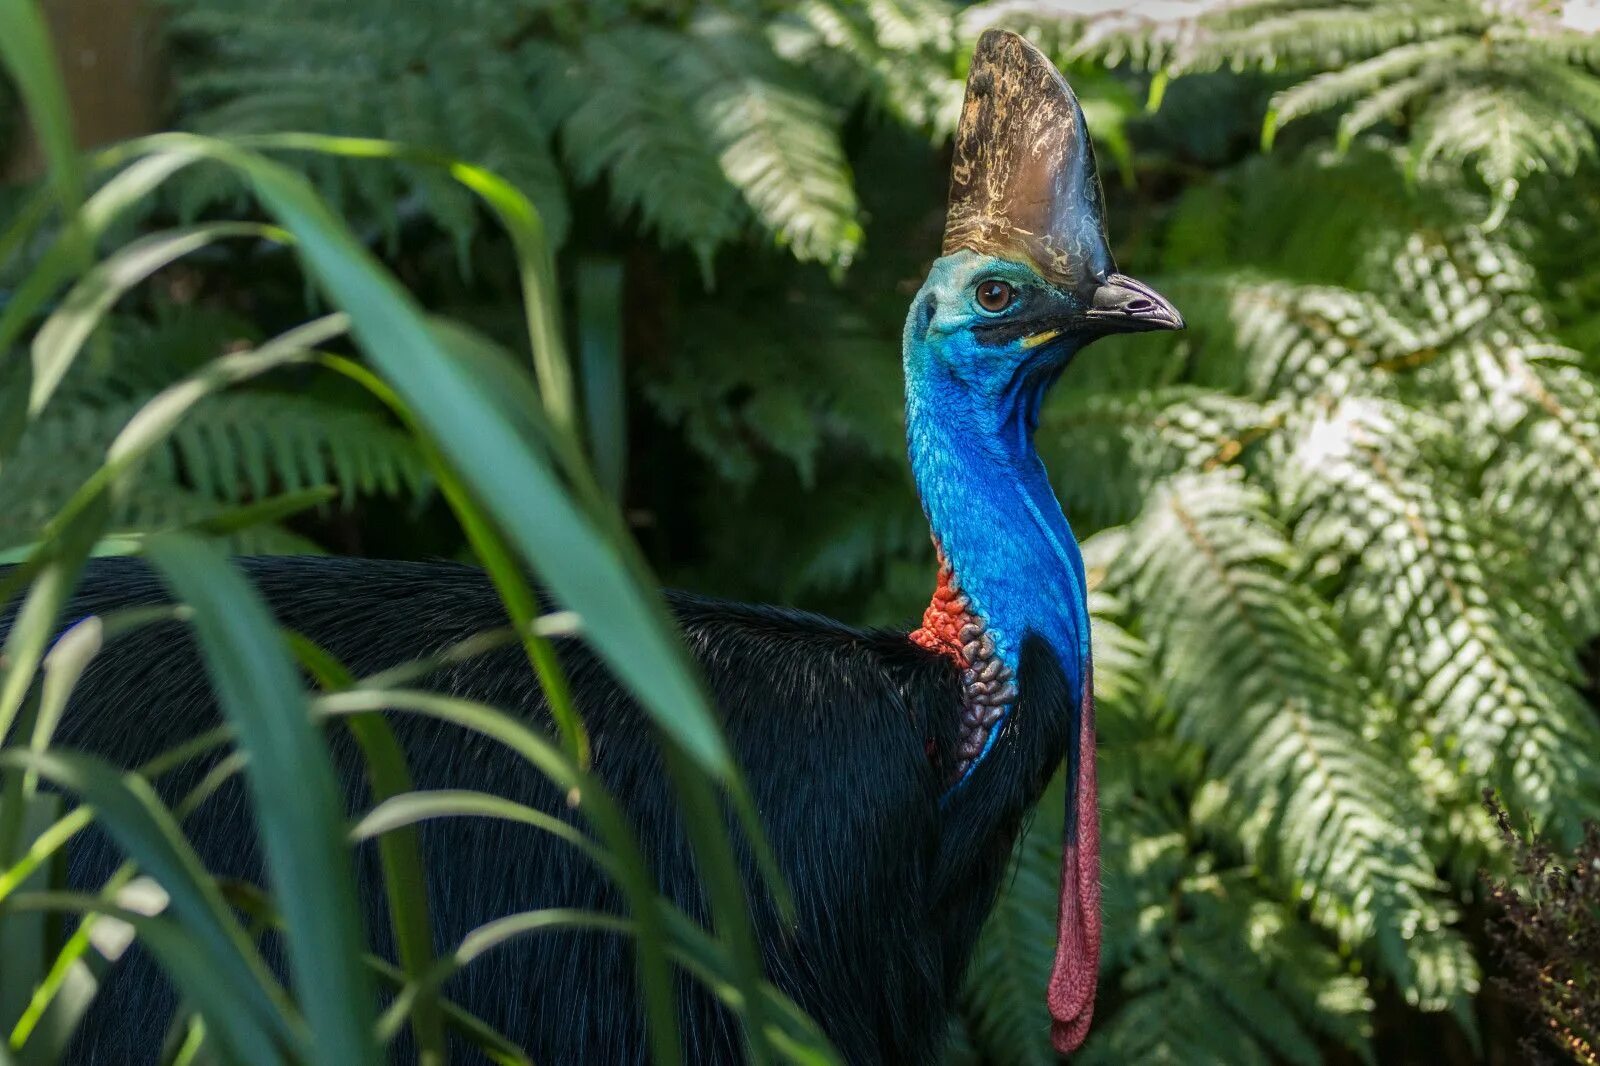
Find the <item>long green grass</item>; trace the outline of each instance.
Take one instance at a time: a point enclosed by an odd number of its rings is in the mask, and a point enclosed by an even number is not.
[[[42,248],[0,310],[0,468],[119,300],[162,268],[223,239],[289,244],[331,312],[247,351],[223,355],[145,404],[0,585],[17,612],[0,656],[0,1064],[59,1061],[109,965],[94,927],[133,934],[178,987],[184,1004],[165,1036],[168,1062],[380,1063],[388,1041],[409,1026],[422,1062],[443,1063],[451,1029],[500,1062],[525,1061],[520,1050],[439,995],[450,973],[507,940],[559,928],[600,928],[633,937],[655,1061],[682,1062],[675,1007],[675,969],[706,983],[743,1018],[750,1061],[828,1063],[837,1058],[812,1023],[763,980],[722,804],[729,800],[781,906],[788,899],[715,718],[644,565],[613,511],[620,445],[594,437],[602,475],[590,469],[555,302],[552,260],[538,213],[517,190],[483,170],[382,142],[302,136],[233,140],[162,134],[80,157],[41,13],[33,0],[0,3],[0,59],[18,86],[51,168],[38,200],[0,226],[0,260]],[[479,640],[520,642],[554,712],[553,736],[495,708],[407,688],[408,671],[357,679],[323,650],[280,627],[211,537],[324,500],[316,489],[250,505],[195,527],[110,539],[107,517],[141,463],[204,397],[291,363],[354,379],[389,406],[416,439],[474,551],[503,598],[512,628]],[[476,196],[512,239],[521,274],[531,368],[483,337],[427,313],[281,155],[289,152],[395,159],[438,168]],[[447,816],[517,821],[567,838],[623,889],[628,916],[549,910],[503,916],[435,956],[415,834],[417,822]],[[227,726],[130,773],[53,744],[52,737],[77,679],[106,641],[131,628],[176,616],[192,626]],[[653,718],[713,908],[707,929],[658,896],[636,841],[614,800],[588,770],[588,741],[548,640],[575,616],[579,633]],[[581,829],[485,792],[417,793],[386,716],[419,715],[453,723],[507,746],[573,798],[586,820]],[[185,816],[232,774],[245,776],[270,881],[245,894],[210,877],[184,836]],[[104,247],[120,220],[200,161],[227,168],[269,221],[207,222]],[[109,551],[144,553],[182,606],[87,618],[60,635],[61,613],[86,558]],[[373,958],[361,919],[350,849],[378,841],[398,959]],[[126,864],[95,894],[62,890],[63,853],[89,824],[98,824],[126,854]],[[364,754],[374,807],[350,821],[339,796],[324,734],[349,728]],[[162,803],[150,782],[196,752],[220,746],[233,751],[177,806]],[[282,932],[290,970],[286,984],[263,961],[252,932],[265,926]],[[569,621],[541,618],[527,572],[549,589]],[[587,375],[608,373],[603,352],[586,354]],[[348,338],[361,361],[326,350]]]

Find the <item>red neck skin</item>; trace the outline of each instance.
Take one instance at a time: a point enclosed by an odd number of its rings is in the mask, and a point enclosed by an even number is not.
[[[1052,1043],[1057,1052],[1067,1056],[1084,1043],[1092,1020],[1102,935],[1098,797],[1096,768],[1092,672],[1086,668],[1078,724],[1078,771],[1068,803],[1069,820],[1064,838],[1058,918],[1058,945],[1047,990],[1047,1002],[1052,1018]],[[951,658],[963,672],[964,683],[981,657],[968,654],[973,630],[983,626],[941,550],[936,588],[920,627],[909,635],[913,643]],[[963,728],[974,710],[970,685],[967,706],[963,708]]]
[[[1099,819],[1095,748],[1092,673],[1086,672],[1079,719],[1079,765],[1075,797],[1069,800],[1069,813],[1076,825],[1069,827],[1063,846],[1061,891],[1058,915],[1058,943],[1046,999],[1052,1016],[1052,1044],[1059,1054],[1067,1055],[1081,1047],[1085,1039],[1092,1019],[1101,945],[1101,901]]]
[[[970,665],[962,649],[963,642],[959,639],[960,630],[975,620],[968,599],[960,594],[955,582],[953,568],[940,551],[936,586],[932,599],[924,613],[921,627],[910,634],[910,639],[926,649],[947,655],[963,670]]]

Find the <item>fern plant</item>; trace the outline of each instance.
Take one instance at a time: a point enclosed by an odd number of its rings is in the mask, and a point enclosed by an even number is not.
[[[1154,809],[1165,812],[1151,834],[1202,874],[1172,875],[1173,905],[1199,942],[1159,937],[1161,908],[1138,904],[1130,946],[1112,948],[1123,1005],[1092,1044],[1108,1061],[1319,1060],[1313,1032],[1369,1054],[1361,1003],[1386,990],[1425,1012],[1451,1008],[1467,1025],[1480,971],[1457,901],[1475,891],[1474,870],[1499,850],[1475,798],[1485,781],[1503,788],[1545,825],[1569,836],[1600,807],[1600,727],[1577,687],[1573,650],[1598,631],[1592,611],[1593,538],[1568,532],[1591,511],[1595,480],[1586,445],[1600,406],[1581,399],[1596,383],[1584,357],[1554,342],[1536,300],[1531,269],[1510,240],[1472,228],[1396,237],[1369,257],[1363,289],[1240,280],[1218,286],[1219,331],[1198,341],[1232,353],[1213,385],[1088,398],[1057,412],[1064,445],[1097,440],[1088,460],[1145,500],[1137,522],[1097,538],[1108,615],[1140,640],[1149,678],[1130,715],[1178,750],[1163,773],[1142,738],[1120,759],[1107,735],[1107,777],[1132,795],[1108,802],[1117,864],[1161,848],[1127,835]],[[1245,935],[1276,906],[1304,908],[1323,956],[1325,1000],[1274,1003],[1249,991],[1252,971],[1269,990],[1311,974],[1227,939]],[[995,919],[997,938],[1015,937],[1048,898],[1032,888],[1053,857],[1022,849],[1023,871]],[[1025,1052],[978,1010],[973,1027],[997,1061]],[[1149,898],[1143,869],[1124,882],[1109,874],[1107,900]],[[1105,433],[1106,415],[1124,415],[1120,434]],[[1332,950],[1370,961],[1357,971]],[[1118,717],[1129,714],[1121,697],[1105,701]]]
[[[1468,164],[1504,204],[1529,176],[1543,171],[1566,177],[1595,152],[1595,133],[1600,124],[1600,38],[1564,23],[1562,7],[1537,0],[1502,3],[1479,0],[1412,0],[1329,4],[1263,0],[1229,8],[1202,21],[1205,29],[1173,53],[1166,70],[1173,75],[1229,65],[1298,74],[1321,70],[1274,95],[1263,135],[1268,146],[1282,126],[1317,114],[1338,113],[1338,142],[1346,146],[1364,132],[1386,124],[1399,128],[1409,143],[1412,165],[1419,170]]]
[[[239,505],[324,486],[336,489],[347,508],[360,496],[385,496],[419,504],[431,494],[432,482],[416,443],[375,406],[262,387],[212,395],[199,403],[139,470],[111,516],[114,531],[139,532],[197,524]],[[106,449],[133,416],[163,387],[220,352],[224,339],[249,337],[251,329],[230,316],[187,308],[180,314],[164,313],[149,321],[124,317],[98,359],[81,360],[43,415],[28,426],[12,459],[0,471],[0,495],[8,502],[0,523],[0,551],[19,549],[37,540],[42,527],[105,460]],[[246,552],[316,552],[316,543],[268,521],[232,535],[232,548]]]
[[[298,130],[387,137],[432,148],[495,169],[533,198],[558,239],[568,228],[574,191],[603,181],[616,212],[669,245],[689,248],[702,258],[749,231],[763,232],[801,259],[843,268],[855,256],[861,236],[858,204],[840,136],[847,110],[863,98],[929,125],[944,123],[951,89],[959,97],[947,40],[948,10],[935,0],[856,3],[816,0],[773,20],[775,5],[750,0],[720,5],[463,0],[422,6],[383,0],[352,5],[321,0],[174,0],[173,30],[189,48],[180,90],[184,108],[199,129],[235,133]],[[415,171],[364,172],[329,164],[324,184],[390,227],[397,221],[394,202],[424,205],[462,233],[472,228],[470,201],[447,181]]]

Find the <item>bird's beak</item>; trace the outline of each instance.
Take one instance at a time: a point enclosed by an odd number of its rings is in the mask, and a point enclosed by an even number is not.
[[[1106,332],[1139,332],[1163,330],[1182,330],[1186,322],[1171,302],[1143,283],[1119,273],[1112,273],[1104,278],[1093,291],[1090,307],[1084,317]]]

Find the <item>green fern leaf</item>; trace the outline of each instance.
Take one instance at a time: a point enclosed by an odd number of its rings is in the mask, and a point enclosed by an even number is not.
[[[674,68],[677,80],[696,87],[696,112],[718,154],[721,171],[747,202],[758,221],[803,260],[817,260],[841,269],[851,262],[862,236],[852,179],[839,140],[839,116],[804,90],[793,72],[786,71],[760,38],[728,20],[706,19],[694,28],[698,47]]]
[[[1277,878],[1310,900],[1312,916],[1350,943],[1361,943],[1379,930],[1449,922],[1452,913],[1436,895],[1436,878],[1416,827],[1423,820],[1393,733],[1378,724],[1393,713],[1373,714],[1373,694],[1366,692],[1318,603],[1294,580],[1293,551],[1284,533],[1267,516],[1268,498],[1232,476],[1184,478],[1155,496],[1135,530],[1122,565],[1131,603],[1137,603],[1165,687],[1164,701],[1178,710],[1180,731],[1206,746],[1211,771],[1227,789],[1227,805],[1247,850]],[[1402,960],[1384,959],[1392,975],[1404,981],[1408,968]]]
[[[1349,633],[1392,699],[1415,708],[1444,752],[1461,758],[1472,773],[1500,783],[1524,810],[1549,818],[1592,800],[1600,769],[1600,732],[1572,685],[1568,652],[1525,606],[1530,600],[1509,555],[1487,563],[1480,548],[1496,538],[1482,518],[1468,510],[1438,464],[1427,462],[1416,441],[1446,433],[1444,427],[1392,402],[1347,401],[1309,429],[1292,458],[1294,477],[1292,496],[1300,524],[1318,527],[1323,548],[1336,550],[1350,582],[1341,602]]]

